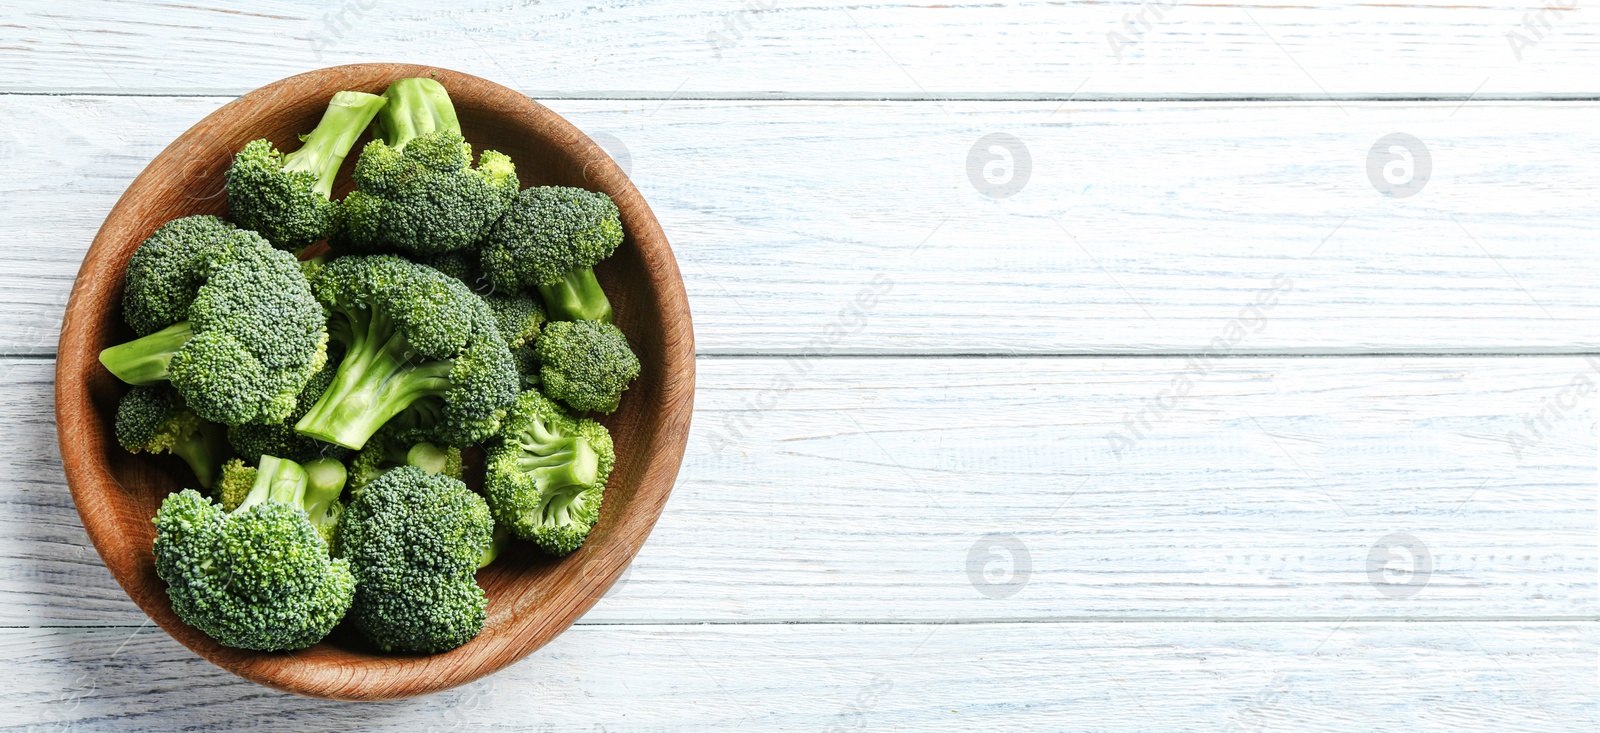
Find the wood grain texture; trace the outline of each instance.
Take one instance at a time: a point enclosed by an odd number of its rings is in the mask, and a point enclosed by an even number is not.
[[[1592,284],[1600,253],[1590,242],[1600,223],[1592,202],[1600,189],[1591,160],[1600,159],[1600,108],[1579,104],[1344,104],[1345,110],[1314,104],[1072,104],[1016,103],[556,102],[554,107],[621,157],[673,237],[694,311],[701,353],[1109,353],[1190,352],[1202,349],[1280,276],[1290,281],[1266,325],[1232,347],[1234,353],[1464,352],[1600,351],[1600,297]],[[132,176],[172,138],[225,100],[0,96],[0,157],[10,168],[0,234],[0,353],[49,354],[71,277],[92,233]],[[1434,175],[1419,195],[1386,199],[1368,181],[1367,155],[1375,140],[1396,130],[1417,135],[1430,149]],[[1026,142],[1035,163],[1029,183],[1012,198],[993,200],[972,187],[965,161],[975,142],[990,132],[1010,132]]]
[[[1395,619],[1600,618],[1596,547],[1596,394],[1581,394],[1584,379],[1600,385],[1600,372],[1582,358],[1229,359],[1200,375],[1179,359],[821,359],[702,359],[693,434],[673,499],[622,584],[579,623],[717,623],[1219,619],[1390,618]],[[138,624],[145,618],[115,585],[79,529],[49,438],[49,363],[9,360],[1,387],[0,578],[0,626]],[[1373,584],[1373,546],[1403,531],[1429,548],[1431,573],[1414,594]],[[1118,460],[1107,437],[1186,373],[1195,382],[1190,395],[1163,419],[1146,413],[1147,433]],[[1009,535],[1027,549],[1026,560],[1003,548]],[[1413,567],[1401,556],[1391,569]]]
[[[13,673],[5,699],[5,729],[142,732],[198,729],[500,731],[554,733],[770,730],[974,731],[1301,731],[1308,733],[1391,730],[1448,733],[1570,733],[1600,726],[1595,684],[1600,633],[1595,624],[1329,622],[1270,624],[984,624],[575,627],[538,654],[492,677],[436,696],[379,706],[296,698],[258,688],[206,665],[154,629],[0,629],[0,649]]]
[[[586,95],[801,94],[1001,95],[1020,94],[1169,96],[1201,94],[1329,96],[1596,93],[1593,76],[1574,71],[1595,66],[1597,18],[1574,0],[1529,6],[1447,0],[1385,4],[1353,2],[1208,4],[1025,0],[940,5],[899,0],[867,4],[849,2],[608,0],[482,0],[444,5],[418,0],[263,0],[243,10],[219,0],[189,3],[14,1],[0,23],[0,67],[10,69],[4,91],[241,92],[283,76],[329,65],[404,57],[497,79],[522,91]]]
[[[643,543],[669,495],[685,447],[694,389],[693,337],[687,302],[668,242],[641,196],[605,153],[555,113],[506,88],[478,78],[422,65],[377,64],[332,68],[275,82],[219,109],[179,137],[136,178],[107,217],[84,259],[66,310],[56,371],[56,418],[67,481],[83,524],[112,574],[140,607],[179,641],[216,664],[254,681],[302,694],[345,699],[392,699],[447,689],[500,669],[552,639],[586,611],[622,572]],[[615,323],[629,336],[643,368],[617,411],[603,419],[616,443],[617,457],[599,522],[581,549],[558,561],[512,552],[478,574],[488,600],[488,620],[475,639],[447,653],[429,656],[384,655],[323,642],[290,655],[226,648],[177,619],[155,570],[150,547],[155,531],[150,521],[164,496],[182,485],[144,458],[128,456],[110,434],[118,396],[126,391],[96,359],[101,350],[132,337],[122,323],[121,287],[129,256],[157,226],[181,216],[222,213],[226,201],[215,195],[234,152],[250,140],[265,137],[282,146],[317,123],[331,95],[343,89],[379,93],[395,79],[421,76],[436,78],[449,89],[464,135],[479,147],[499,148],[517,162],[523,184],[582,186],[607,193],[620,209],[625,238],[617,252],[596,270],[615,307]]]

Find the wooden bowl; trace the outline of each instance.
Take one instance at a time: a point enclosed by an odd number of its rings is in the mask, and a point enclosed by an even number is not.
[[[251,681],[303,695],[350,700],[394,699],[429,693],[462,684],[508,666],[551,640],[594,604],[632,561],[663,509],[683,456],[692,408],[695,364],[690,313],[676,262],[660,226],[638,191],[602,149],[560,116],[511,89],[468,75],[428,66],[360,63],[302,74],[262,87],[217,110],[175,140],[136,178],[107,218],[83,261],[65,314],[57,367],[56,414],[65,474],[86,530],[111,572],[136,603],[173,637],[206,659]],[[641,376],[625,394],[618,412],[603,419],[615,439],[618,461],[607,488],[600,521],[582,549],[561,560],[548,559],[519,546],[477,575],[489,598],[487,624],[474,641],[447,653],[429,656],[386,655],[365,650],[350,635],[337,632],[327,641],[294,653],[264,653],[223,647],[176,617],[152,562],[153,518],[163,497],[193,481],[180,461],[171,456],[128,455],[115,441],[112,429],[116,403],[126,388],[97,363],[98,351],[134,337],[122,320],[120,303],[125,267],[136,247],[162,223],[187,215],[227,213],[222,180],[235,152],[250,140],[264,137],[293,150],[297,134],[312,130],[333,93],[344,89],[380,93],[395,79],[423,76],[438,78],[453,98],[466,137],[477,150],[497,149],[513,157],[522,185],[556,184],[606,192],[620,208],[627,237],[614,256],[595,269],[614,306],[616,324],[628,335],[642,364]],[[337,193],[348,192],[355,151],[346,162]]]

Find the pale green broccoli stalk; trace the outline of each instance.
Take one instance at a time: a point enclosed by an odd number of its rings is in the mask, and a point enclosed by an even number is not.
[[[388,100],[372,94],[350,91],[336,92],[316,129],[300,138],[303,144],[292,153],[282,153],[267,139],[252,140],[238,154],[227,175],[226,190],[232,218],[243,227],[256,231],[277,247],[297,252],[328,236],[336,220],[339,204],[330,198],[337,173],[356,140]]]
[[[486,620],[486,597],[473,576],[492,544],[493,523],[484,500],[458,480],[406,466],[389,471],[357,493],[340,522],[337,546],[339,556],[348,560],[358,585],[348,618],[356,630],[382,651],[437,653],[458,647],[476,636]]]
[[[546,325],[534,348],[540,362],[543,388],[550,397],[560,400],[576,410],[612,413],[618,408],[621,394],[640,373],[640,364],[620,330],[610,324],[593,321],[558,321]]]
[[[176,392],[166,385],[135,386],[120,401],[115,420],[114,431],[121,446],[132,453],[172,454],[179,457],[189,466],[201,488],[210,489],[214,484],[227,450],[222,427],[201,418],[186,406]]]
[[[357,450],[389,420],[417,404],[437,400],[439,408],[421,413],[433,423],[421,425],[448,445],[466,446],[495,434],[506,407],[516,398],[518,379],[511,355],[498,333],[487,305],[462,284],[430,268],[390,255],[337,258],[320,269],[313,284],[318,298],[331,311],[330,330],[346,351],[331,385],[296,425],[297,431],[312,438]]]
[[[396,81],[385,94],[390,100],[378,116],[378,128],[382,138],[366,144],[353,172],[356,189],[345,198],[329,244],[337,250],[356,253],[398,251],[419,255],[446,253],[477,245],[515,196],[519,185],[512,159],[497,151],[484,151],[473,168],[471,146],[463,139],[447,94],[434,80],[418,79]]]
[[[517,537],[531,541],[550,555],[565,556],[581,545],[598,519],[606,481],[615,462],[615,450],[608,431],[596,421],[575,418],[535,389],[523,392],[507,416],[505,429],[489,448],[486,464],[485,493],[498,525],[508,527]]]
[[[346,448],[321,442],[297,432],[293,426],[310,408],[331,384],[343,355],[343,346],[331,343],[328,351],[329,358],[297,396],[296,407],[284,421],[267,424],[250,424],[228,427],[227,439],[236,454],[247,463],[258,463],[262,455],[274,455],[300,462],[310,461],[322,457],[345,459],[350,452]]]
[[[504,216],[496,224],[481,248],[481,267],[500,292],[516,292],[538,289],[551,320],[581,320],[612,321],[612,308],[592,269],[595,264],[611,255],[624,238],[619,209],[606,194],[575,188],[547,186],[529,188],[519,193]]]
[[[274,470],[271,479],[259,481],[238,509],[229,513],[200,494],[188,489],[166,497],[155,519],[157,532],[153,547],[157,574],[165,582],[174,613],[224,646],[265,651],[302,649],[322,639],[344,616],[353,599],[356,581],[346,560],[331,558],[326,540],[306,511],[319,509],[315,498],[308,502],[305,484]]]
[[[378,431],[351,461],[350,468],[352,491],[358,491],[390,470],[406,465],[418,467],[430,473],[461,479],[464,470],[460,448],[452,446],[441,446],[424,438],[426,431],[411,430],[404,427],[406,420],[398,418]],[[403,413],[402,418],[409,417],[411,413]]]
[[[214,217],[191,217],[167,223],[137,249],[127,269],[124,302],[126,319],[141,338],[101,351],[100,361],[115,377],[137,386],[169,381],[190,408],[203,418],[221,424],[269,423],[285,418],[295,407],[297,394],[326,360],[325,315],[291,254],[275,249],[256,233],[238,229]]]

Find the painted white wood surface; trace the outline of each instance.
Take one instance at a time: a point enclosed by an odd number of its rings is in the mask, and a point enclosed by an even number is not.
[[[563,100],[550,104],[614,149],[657,211],[681,261],[702,353],[1185,353],[1202,350],[1265,289],[1282,289],[1268,324],[1230,347],[1234,353],[1469,352],[1600,351],[1600,301],[1592,274],[1600,269],[1597,214],[1600,107],[1576,103],[1208,103],[1033,103],[648,102]],[[127,182],[172,138],[226,100],[222,98],[64,97],[0,96],[0,157],[8,171],[0,229],[0,354],[52,354],[59,316],[83,251]],[[1397,131],[1425,140],[1434,172],[1420,194],[1400,199],[1382,196],[1368,179],[1368,152],[1376,140]],[[967,155],[980,138],[999,131],[1023,139],[1034,161],[1029,183],[1009,199],[985,197],[969,180]],[[825,335],[865,291],[881,291],[857,331],[834,339]]]
[[[443,4],[421,0],[265,0],[244,6],[219,0],[198,2],[13,0],[0,18],[0,91],[145,93],[240,92],[308,68],[403,57],[500,79],[536,95],[551,91],[584,96],[796,94],[929,97],[951,94],[989,98],[1007,94],[1072,96],[1287,95],[1319,98],[1370,95],[1593,95],[1599,20],[1584,0],[1524,4],[1430,0],[1418,2],[1205,3],[1014,0],[956,3],[753,0],[503,0]]]
[[[672,501],[623,585],[583,623],[724,623],[1221,619],[1389,618],[1567,619],[1600,617],[1596,548],[1596,408],[1600,358],[1216,359],[1206,372],[1173,358],[976,359],[876,358],[815,360],[702,358],[691,445]],[[0,441],[7,478],[0,486],[0,626],[134,624],[144,621],[87,543],[62,481],[50,426],[50,361],[13,361],[0,389]],[[1406,594],[1405,576],[1373,575],[1372,549],[1394,533],[1408,533],[1427,547],[1432,571]],[[1182,377],[1193,387],[1165,416],[1136,414]],[[1401,573],[1414,565],[1403,557],[1375,567]],[[1550,425],[1529,433],[1526,419]]]
[[[1368,731],[1573,733],[1600,727],[1595,680],[1600,641],[1595,624],[1458,622],[1430,624],[1329,621],[1279,624],[1153,623],[651,626],[577,626],[540,652],[496,676],[428,698],[384,704],[350,704],[296,698],[254,686],[207,664],[155,629],[0,629],[0,648],[10,672],[1,708],[5,729],[151,731],[208,729],[598,732],[602,731],[1108,731],[1288,731],[1322,733]]]

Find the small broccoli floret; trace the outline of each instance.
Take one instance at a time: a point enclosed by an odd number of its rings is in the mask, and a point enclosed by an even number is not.
[[[617,409],[621,394],[640,373],[640,364],[620,330],[610,324],[593,321],[560,321],[547,324],[536,342],[535,350],[540,362],[542,383],[546,394],[580,411],[596,411],[609,414]]]
[[[507,527],[518,537],[529,540],[551,555],[565,556],[582,544],[598,518],[606,481],[615,461],[615,451],[608,431],[596,421],[575,418],[535,389],[523,392],[507,416],[505,429],[489,448],[486,463],[485,494],[498,525]]]
[[[339,168],[355,142],[388,99],[363,92],[343,91],[335,94],[316,129],[301,137],[303,144],[295,152],[283,154],[264,138],[249,142],[238,154],[227,175],[227,197],[233,219],[246,228],[255,230],[275,246],[297,252],[328,236],[335,222],[339,204],[330,197]]]
[[[188,406],[205,419],[225,425],[280,421],[294,409],[296,396],[326,359],[324,315],[292,255],[274,249],[256,233],[234,228],[212,217],[190,217],[165,224],[138,248],[128,268],[124,304],[127,321],[142,338],[101,351],[100,360],[113,375],[130,384],[147,385],[169,380]]]
[[[460,448],[452,446],[440,446],[427,440],[415,430],[406,429],[404,420],[396,419],[375,434],[352,460],[350,466],[350,484],[353,491],[358,491],[393,468],[409,465],[421,468],[429,473],[444,475],[458,480],[462,478],[463,466]]]
[[[481,267],[499,291],[510,292],[538,289],[551,319],[612,321],[612,308],[591,267],[612,254],[624,237],[618,208],[607,195],[576,188],[560,187],[531,187],[519,193],[507,212],[495,225],[482,246]]]
[[[524,386],[536,385],[539,380],[539,364],[534,345],[546,318],[545,311],[537,299],[532,297],[494,292],[483,297],[495,317],[498,330],[511,352]]]
[[[331,385],[296,425],[296,431],[309,437],[357,450],[390,419],[414,406],[432,408],[423,413],[434,423],[424,426],[446,444],[465,446],[495,434],[505,409],[516,397],[518,379],[510,352],[499,335],[487,305],[462,284],[430,268],[390,255],[338,258],[320,269],[313,285],[318,298],[331,311],[330,330],[346,351]]]
[[[456,479],[429,473],[412,465],[393,469],[365,487],[354,499],[339,524],[337,552],[349,562],[358,584],[349,617],[355,628],[382,651],[437,653],[455,648],[475,637],[485,622],[486,597],[473,575],[491,546],[493,523],[484,500]]]
[[[201,488],[210,489],[216,480],[220,465],[227,452],[221,427],[203,419],[185,405],[175,391],[165,385],[136,386],[121,399],[115,420],[115,434],[123,448],[133,453],[172,454],[184,460],[193,472]]]
[[[217,483],[213,492],[225,512],[232,512],[241,505],[253,488],[257,477],[257,469],[237,457],[222,465],[220,480]]]
[[[296,650],[318,642],[340,621],[353,600],[355,581],[347,561],[330,559],[329,546],[312,516],[327,520],[332,503],[326,501],[326,491],[308,491],[307,470],[286,461],[259,472],[252,490],[237,509],[227,512],[195,491],[187,490],[166,497],[155,519],[157,531],[154,547],[157,574],[166,582],[174,610],[180,618],[225,646],[266,651]]]
[[[420,255],[445,253],[471,246],[481,240],[515,196],[519,184],[511,158],[497,151],[484,151],[473,169],[470,146],[463,138],[448,95],[435,80],[409,79],[395,82],[383,95],[390,100],[376,119],[381,138],[366,145],[353,172],[357,190],[345,197],[330,243],[337,249],[353,252],[381,252],[393,249]]]

